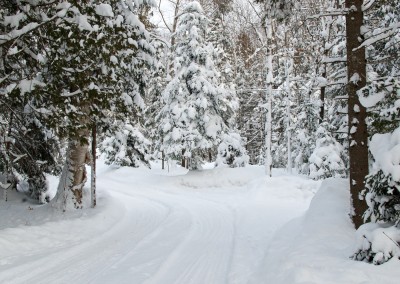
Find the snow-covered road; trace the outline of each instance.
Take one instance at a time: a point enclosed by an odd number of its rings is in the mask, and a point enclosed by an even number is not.
[[[79,217],[73,216],[55,217],[41,224],[31,223],[0,231],[0,283],[110,283],[199,284],[248,283],[257,274],[274,232],[282,225],[306,210],[311,199],[319,184],[300,177],[282,175],[269,179],[264,176],[261,167],[250,167],[245,169],[215,169],[189,173],[185,175],[173,175],[154,170],[123,168],[104,171],[98,178],[99,198],[99,208],[85,210]],[[58,215],[50,210],[38,207],[31,210],[38,215],[40,211]]]

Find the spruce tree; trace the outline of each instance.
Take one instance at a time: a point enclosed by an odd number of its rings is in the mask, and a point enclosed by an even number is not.
[[[68,140],[68,149],[66,153],[66,161],[55,202],[59,201],[64,209],[70,207],[81,208],[83,204],[83,193],[82,188],[86,179],[85,163],[87,162],[88,141],[91,127],[96,124],[102,127],[112,124],[109,118],[121,119],[135,111],[134,106],[142,104],[143,100],[141,96],[147,79],[143,71],[154,62],[152,56],[154,50],[150,43],[149,35],[143,22],[147,7],[153,1],[144,1],[140,3],[130,0],[111,0],[100,3],[91,0],[87,1],[20,1],[18,5],[26,4],[27,9],[21,9],[22,13],[14,12],[14,17],[5,19],[6,24],[11,18],[8,34],[0,37],[2,46],[24,44],[24,51],[33,58],[27,77],[6,76],[14,80],[18,79],[17,83],[2,82],[5,90],[11,90],[10,85],[29,94],[31,108],[35,110],[42,124],[49,129],[56,131],[58,136]],[[34,37],[32,46],[25,44]],[[15,93],[18,98],[22,97],[19,93]],[[23,13],[29,13],[25,18]],[[18,63],[27,61],[13,61]],[[24,28],[19,28],[24,23]],[[37,49],[32,51],[32,47]]]
[[[45,54],[48,41],[45,35],[46,28],[60,16],[56,12],[62,13],[62,6],[55,6],[55,2],[49,1],[3,1],[0,5],[0,70],[0,172],[7,174],[9,178],[18,189],[24,191],[31,197],[41,202],[45,202],[49,199],[45,173],[58,174],[60,169],[60,149],[59,140],[55,132],[45,125],[42,120],[42,113],[46,111],[32,94],[35,89],[44,86],[41,75],[45,61]]]
[[[316,146],[309,159],[310,163],[310,177],[317,180],[332,177],[340,178],[346,176],[346,171],[345,164],[342,158],[344,154],[344,150],[342,146],[334,138],[331,133],[331,127],[326,123],[322,123],[319,127],[316,134]]]
[[[398,154],[400,142],[399,138],[400,120],[400,78],[398,37],[400,32],[392,28],[400,23],[400,3],[389,2],[370,7],[366,12],[364,36],[366,42],[371,42],[367,49],[368,61],[368,69],[367,84],[360,96],[360,101],[367,109],[368,114],[369,130],[372,135],[369,148],[372,155],[372,165],[370,174],[366,178],[366,185],[363,193],[368,204],[368,208],[364,216],[364,221],[400,223],[400,173],[394,169],[399,166]]]
[[[214,47],[206,41],[205,36],[207,32],[208,20],[205,16],[199,3],[195,1],[188,4],[179,19],[176,37],[177,41],[175,53],[176,57],[174,65],[174,77],[163,92],[163,98],[164,106],[159,114],[160,129],[163,134],[163,150],[167,156],[176,159],[190,159],[190,169],[199,169],[207,152],[221,142],[221,135],[228,130],[229,124],[228,119],[232,110],[229,101],[229,92],[219,86],[218,74],[213,61]]]

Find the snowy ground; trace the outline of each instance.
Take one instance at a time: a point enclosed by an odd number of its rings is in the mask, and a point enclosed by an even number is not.
[[[304,215],[320,183],[297,176],[288,176],[282,171],[275,170],[273,178],[265,178],[262,167],[251,167],[236,169],[210,169],[189,173],[179,168],[169,171],[104,167],[99,168],[98,181],[98,208],[61,214],[48,206],[39,206],[23,200],[21,196],[12,194],[8,203],[0,200],[0,283],[128,283],[181,284],[268,283],[272,284],[309,283],[396,283],[400,277],[399,260],[395,259],[379,267],[347,259],[351,255],[354,232],[345,215],[348,210],[346,184],[339,180],[326,181],[312,203],[309,211]]]

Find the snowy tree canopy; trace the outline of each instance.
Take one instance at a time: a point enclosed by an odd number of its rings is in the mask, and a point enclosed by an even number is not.
[[[175,76],[163,92],[163,98],[164,106],[159,116],[161,123],[160,128],[164,134],[163,150],[167,156],[184,157],[192,158],[192,168],[198,168],[202,159],[202,152],[219,144],[221,134],[227,130],[229,125],[228,118],[232,110],[229,104],[229,92],[219,86],[219,74],[214,65],[213,56],[215,51],[212,45],[206,42],[205,37],[207,31],[208,19],[204,16],[203,11],[199,3],[195,1],[187,5],[178,23],[177,32],[176,57],[174,65]]]

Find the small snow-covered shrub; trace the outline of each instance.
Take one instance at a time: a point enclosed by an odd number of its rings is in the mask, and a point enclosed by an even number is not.
[[[249,163],[249,157],[243,143],[242,139],[239,134],[235,133],[231,133],[223,135],[222,140],[218,148],[217,160],[216,161],[216,167],[224,164],[229,166],[233,168],[236,167],[243,167]]]
[[[365,220],[385,222],[390,222],[398,224],[400,221],[400,128],[397,128],[393,133],[379,134],[375,134],[372,138],[370,144],[370,150],[375,161],[370,175],[366,177],[366,187],[364,195],[368,205],[368,208],[364,216]]]
[[[314,138],[306,129],[298,129],[296,136],[296,144],[294,147],[294,165],[299,173],[303,174],[308,175],[310,171],[309,159],[315,147]]]
[[[355,254],[351,257],[356,260],[369,262],[378,265],[382,264],[394,257],[400,258],[400,230],[398,227],[388,224],[366,223],[357,230],[356,237],[356,241]]]
[[[328,178],[333,177],[338,178],[346,176],[346,169],[345,164],[342,158],[344,149],[342,145],[332,136],[329,130],[329,125],[326,123],[322,123],[318,129],[316,134],[317,134],[316,146],[314,150],[309,159],[310,163],[310,177],[315,180]]]
[[[397,128],[393,133],[379,134],[375,134],[370,141],[370,150],[374,159],[374,163],[371,170],[371,174],[366,177],[366,187],[363,196],[365,197],[368,207],[364,215],[364,220],[380,223],[369,223],[365,224],[358,229],[357,234],[358,240],[356,250],[353,258],[357,260],[362,260],[376,264],[381,264],[394,257],[400,257],[400,150],[400,128]]]
[[[376,220],[388,222],[399,222],[400,218],[400,182],[393,179],[392,174],[385,174],[381,169],[378,172],[367,176],[366,181],[366,187],[367,193],[365,194],[365,198],[368,205],[368,208],[363,217],[374,222]]]
[[[106,164],[112,164],[122,166],[138,167],[142,165],[149,166],[149,160],[150,158],[149,151],[151,143],[142,133],[140,129],[129,124],[125,124],[123,127],[118,129],[113,133],[104,138],[100,146],[100,151],[105,154]]]

